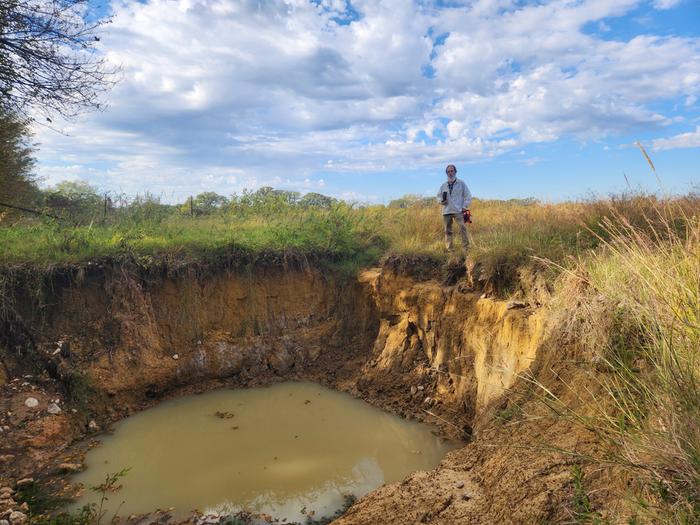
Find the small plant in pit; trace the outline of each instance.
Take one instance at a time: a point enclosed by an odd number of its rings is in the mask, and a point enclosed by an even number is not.
[[[91,487],[91,490],[100,494],[100,502],[96,506],[96,525],[100,525],[102,518],[106,515],[107,511],[103,509],[105,504],[109,499],[108,494],[116,493],[121,489],[122,485],[118,483],[120,479],[127,475],[131,467],[125,468],[118,472],[106,475],[105,480],[101,485]],[[118,514],[118,508],[114,515]]]
[[[572,502],[574,522],[577,524],[586,524],[590,523],[596,525],[601,525],[605,522],[598,512],[593,511],[589,496],[585,486],[585,475],[580,465],[576,464],[571,467],[570,472],[573,490]]]
[[[498,412],[496,416],[498,420],[504,423],[508,422],[516,418],[520,417],[522,413],[522,409],[519,405],[512,403]]]
[[[107,474],[104,482],[99,485],[90,487],[91,490],[100,494],[100,502],[83,505],[80,509],[74,512],[69,512],[52,513],[57,509],[65,505],[69,500],[52,496],[48,494],[36,483],[30,485],[21,489],[17,495],[19,502],[26,502],[29,507],[30,523],[38,525],[99,525],[108,513],[104,508],[105,503],[109,500],[108,494],[116,492],[122,487],[117,482],[127,474],[130,468],[126,468],[116,473]],[[118,511],[114,513],[115,517]]]

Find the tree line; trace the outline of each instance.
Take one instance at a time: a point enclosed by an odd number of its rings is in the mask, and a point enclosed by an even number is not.
[[[113,192],[101,192],[95,187],[84,181],[65,181],[43,190],[34,186],[27,193],[29,204],[37,214],[64,221],[72,225],[89,225],[135,223],[157,223],[172,217],[189,217],[194,218],[214,215],[243,217],[253,215],[281,214],[286,211],[312,209],[328,209],[345,203],[334,198],[314,192],[303,194],[299,192],[263,187],[257,190],[247,190],[227,196],[210,191],[193,195],[178,203],[170,204],[162,202],[160,196],[149,193],[134,196]]]

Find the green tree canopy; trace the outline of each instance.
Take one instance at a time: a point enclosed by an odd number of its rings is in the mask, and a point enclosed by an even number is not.
[[[26,204],[36,190],[34,183],[33,169],[34,165],[33,151],[30,141],[30,136],[26,121],[10,114],[3,112],[0,108],[0,201],[10,204],[19,205]]]
[[[329,208],[338,202],[337,199],[323,195],[315,192],[311,192],[304,195],[299,201],[299,205],[305,207],[310,207]]]
[[[418,195],[412,194],[408,194],[397,199],[390,201],[388,207],[395,208],[406,208],[416,206],[422,207],[429,206],[434,206],[436,203],[436,199],[432,197],[425,197]]]

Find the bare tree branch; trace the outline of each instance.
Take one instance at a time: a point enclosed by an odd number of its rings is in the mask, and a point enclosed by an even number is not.
[[[1,0],[0,5],[0,105],[6,112],[28,116],[30,108],[37,108],[47,116],[58,114],[69,119],[84,110],[103,108],[100,96],[114,85],[117,70],[109,66],[99,53],[100,30],[109,20],[87,21],[88,0]]]

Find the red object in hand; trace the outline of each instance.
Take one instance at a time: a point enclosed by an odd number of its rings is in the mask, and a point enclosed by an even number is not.
[[[466,210],[464,210],[463,213],[464,222],[467,223],[472,224],[471,213],[469,209]]]

